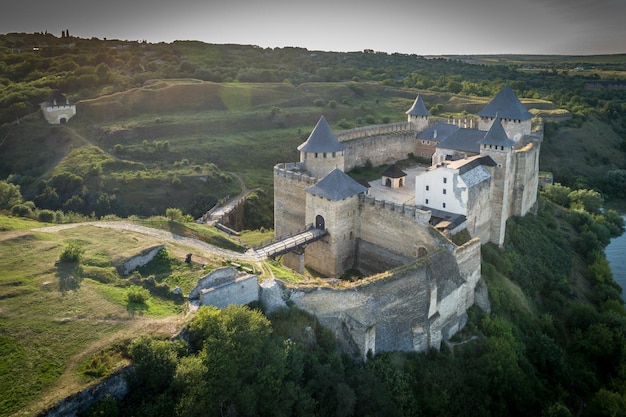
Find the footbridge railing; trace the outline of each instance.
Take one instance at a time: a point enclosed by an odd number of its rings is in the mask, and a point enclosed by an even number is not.
[[[311,225],[307,229],[272,242],[254,249],[257,255],[264,258],[272,258],[289,252],[297,248],[320,239],[327,234],[326,230],[316,228]]]

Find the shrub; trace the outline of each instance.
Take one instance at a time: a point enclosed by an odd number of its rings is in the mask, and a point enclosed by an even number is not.
[[[59,258],[61,262],[66,263],[77,263],[79,262],[84,251],[78,244],[74,243],[69,243],[64,249],[61,254]]]
[[[40,222],[51,223],[55,222],[55,212],[51,210],[45,209],[38,212],[37,218]]]
[[[149,291],[142,287],[136,286],[131,286],[127,292],[127,302],[130,304],[145,304],[148,299],[150,295]]]
[[[11,209],[11,211],[12,215],[20,217],[30,217],[32,213],[30,208],[24,204],[15,204]]]
[[[183,214],[181,209],[175,208],[167,208],[166,211],[166,217],[171,221],[181,221],[182,218],[183,220]]]

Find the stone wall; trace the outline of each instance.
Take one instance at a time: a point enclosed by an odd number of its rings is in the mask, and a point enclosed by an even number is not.
[[[274,167],[274,219],[275,237],[285,236],[302,229],[306,225],[305,220],[306,202],[304,189],[307,187],[316,183],[317,179],[309,176],[301,171],[303,165],[300,163],[290,163],[286,164],[279,164]]]
[[[439,348],[442,339],[447,339],[463,327],[469,302],[474,300],[473,292],[476,284],[473,278],[480,275],[480,269],[471,273],[470,268],[475,267],[469,257],[474,256],[480,245],[473,243],[460,251],[461,262],[457,264],[456,252],[440,250],[416,262],[386,273],[354,283],[351,288],[308,288],[286,287],[283,297],[273,296],[272,300],[289,299],[297,306],[316,316],[322,325],[332,330],[336,335],[343,350],[363,359],[369,350],[373,353],[389,351],[424,351],[430,348]]]
[[[530,143],[529,145],[515,152],[516,169],[515,174],[513,213],[514,215],[523,216],[534,208],[537,200],[537,193],[539,181],[538,175],[539,169],[539,155],[540,143]]]
[[[76,106],[74,105],[53,106],[49,105],[42,105],[42,112],[47,122],[51,124],[60,124],[66,122],[76,114]]]
[[[375,166],[377,166],[394,163],[407,158],[409,153],[415,153],[416,142],[415,139],[415,132],[406,131],[393,134],[362,137],[341,142],[346,147],[344,157],[345,171],[349,171],[357,167],[365,166],[368,160]]]
[[[161,250],[165,248],[163,245],[160,245],[149,249],[145,251],[141,254],[133,257],[126,261],[122,266],[121,271],[124,276],[128,274],[137,268],[145,265],[154,259],[154,258]]]
[[[123,399],[128,392],[128,385],[126,379],[132,368],[127,367],[112,375],[97,385],[91,386],[82,391],[70,396],[59,402],[47,410],[37,415],[37,417],[75,417],[80,414],[85,412],[95,401],[102,400],[109,396],[119,400]]]
[[[351,129],[338,132],[335,135],[338,141],[342,142],[372,136],[395,134],[401,133],[402,135],[408,131],[412,130],[411,125],[407,122],[397,122],[397,123],[378,125],[373,125]]]
[[[377,200],[369,196],[361,197],[358,237],[360,240],[368,242],[410,259],[416,259],[419,253],[431,253],[446,245],[446,240],[428,224],[431,212],[418,209],[414,206],[409,206]],[[358,262],[362,263],[361,257],[369,252],[361,251]]]

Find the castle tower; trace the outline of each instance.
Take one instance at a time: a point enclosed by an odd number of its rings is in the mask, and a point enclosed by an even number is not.
[[[522,104],[509,85],[505,85],[491,101],[477,114],[480,118],[478,126],[479,130],[486,131],[490,129],[496,117],[499,117],[503,127],[509,139],[512,139],[516,144],[523,136],[531,134],[531,120],[533,116]]]
[[[321,178],[336,168],[344,171],[344,154],[345,146],[338,141],[327,122],[324,116],[321,117],[308,138],[308,139],[297,148],[300,152],[300,160],[303,164],[305,169],[314,177]]]
[[[325,275],[331,277],[339,277],[347,270],[354,266],[359,212],[359,194],[366,192],[367,188],[357,182],[339,169],[334,169],[316,184],[306,188],[306,223],[327,231],[328,235],[322,239],[310,244],[305,251],[305,264]]]
[[[493,168],[490,194],[491,210],[492,217],[490,223],[490,241],[499,245],[502,245],[504,241],[506,222],[512,213],[514,201],[513,200],[513,190],[515,182],[515,161],[514,148],[515,142],[509,139],[500,121],[500,118],[496,115],[490,129],[480,142],[480,154],[483,156],[490,156],[497,165]]]
[[[423,131],[428,128],[429,124],[429,119],[430,113],[426,108],[422,99],[420,95],[418,95],[415,100],[412,106],[406,113],[408,116],[408,122],[410,125],[411,130],[418,132]]]

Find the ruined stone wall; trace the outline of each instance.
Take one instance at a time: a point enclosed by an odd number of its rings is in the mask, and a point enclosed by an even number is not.
[[[200,293],[200,301],[202,305],[212,305],[222,309],[230,304],[244,305],[254,301],[258,301],[259,297],[259,288],[257,276],[253,275],[247,275],[204,290]]]
[[[341,142],[346,147],[344,157],[345,171],[349,171],[357,167],[365,166],[368,160],[375,166],[395,163],[396,161],[406,159],[409,153],[415,153],[415,132],[406,131],[393,134],[361,137],[356,139]]]
[[[303,166],[299,163],[290,163],[286,164],[279,164],[274,167],[274,224],[275,236],[279,237],[288,235],[302,229],[306,226],[305,218],[306,202],[304,189],[307,187],[316,183],[317,179],[298,171]]]
[[[123,266],[121,267],[121,271],[124,276],[128,274],[137,268],[145,265],[154,259],[154,258],[161,250],[165,248],[163,245],[160,245],[149,249],[143,253],[139,255],[133,257],[124,262]]]
[[[424,351],[430,348],[439,348],[441,340],[449,338],[465,324],[467,306],[466,301],[474,298],[467,293],[474,291],[473,283],[464,279],[453,251],[440,250],[416,262],[378,276],[371,277],[354,284],[351,288],[289,288],[287,297],[299,307],[315,315],[322,325],[333,331],[337,337],[343,350],[362,359],[370,349],[372,353],[390,351]],[[473,276],[477,273],[469,273],[470,263],[463,259],[463,274]],[[477,249],[473,243],[470,248],[462,251],[463,258]]]

